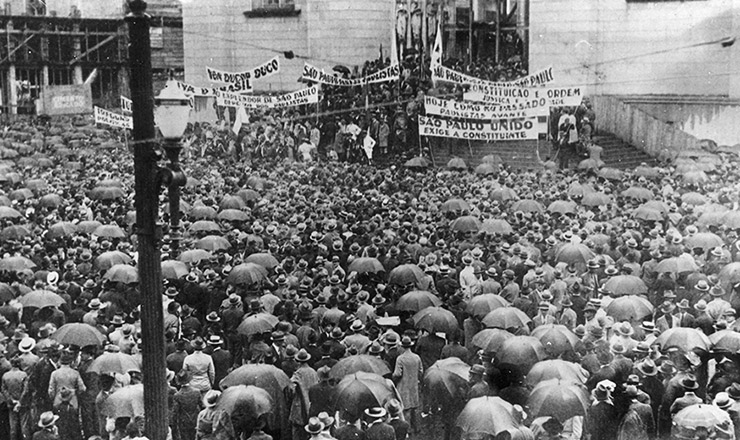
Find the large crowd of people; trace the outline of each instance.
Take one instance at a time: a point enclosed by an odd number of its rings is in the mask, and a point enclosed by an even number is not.
[[[376,167],[359,160],[333,160],[338,132],[361,134],[367,127],[362,120],[303,122],[299,114],[263,114],[241,133],[244,150],[222,131],[195,126],[185,139],[182,238],[168,228],[169,210],[163,200],[162,284],[170,435],[174,439],[402,439],[412,438],[621,440],[628,438],[734,439],[740,427],[739,299],[740,277],[737,155],[708,144],[661,168],[562,170],[540,165],[535,171],[515,171],[493,159],[493,174],[425,167],[422,163]],[[92,125],[88,117],[17,120],[5,128],[0,149],[0,236],[3,252],[0,262],[0,437],[14,440],[141,439],[146,421],[142,394],[140,290],[138,284],[132,158],[119,133]],[[233,154],[208,154],[203,145],[222,135]],[[377,119],[379,132],[395,133],[386,121],[398,110],[388,106]],[[380,86],[371,93],[382,101],[399,98],[391,88]],[[335,136],[324,136],[334,122]]]

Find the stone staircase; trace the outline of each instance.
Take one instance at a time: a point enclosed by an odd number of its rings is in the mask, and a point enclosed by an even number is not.
[[[608,167],[626,170],[633,169],[644,162],[650,166],[654,166],[658,164],[657,160],[643,151],[625,142],[613,135],[608,133],[599,133],[593,138],[594,143],[602,147],[603,151],[601,157]]]

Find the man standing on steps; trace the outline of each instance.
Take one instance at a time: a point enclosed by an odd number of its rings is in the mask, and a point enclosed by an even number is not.
[[[575,117],[573,114],[573,109],[567,106],[558,120],[558,154],[560,169],[565,169],[569,168],[569,162],[576,157],[575,149],[579,140]]]

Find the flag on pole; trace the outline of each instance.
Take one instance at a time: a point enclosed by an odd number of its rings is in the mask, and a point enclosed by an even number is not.
[[[438,66],[442,65],[442,54],[443,50],[442,45],[442,31],[441,26],[442,20],[438,20],[435,41],[433,49],[431,55],[431,59],[430,68],[433,69]]]
[[[238,136],[244,122],[248,122],[249,118],[244,107],[240,106],[237,110],[237,112],[234,124],[232,128],[233,133]]]

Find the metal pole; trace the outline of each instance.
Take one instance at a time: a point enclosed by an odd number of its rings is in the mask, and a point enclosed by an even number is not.
[[[174,178],[169,182],[168,189],[170,227],[170,244],[171,250],[170,255],[170,259],[176,259],[179,253],[179,245],[181,240],[180,225],[181,212],[180,211],[180,187],[185,184],[186,178],[180,167],[179,159],[182,147],[179,139],[166,139],[164,149],[169,161],[168,167],[177,178]]]
[[[469,64],[473,64],[473,25],[474,15],[473,6],[474,8],[473,0],[469,0],[469,26],[468,30],[469,56]]]
[[[500,60],[500,50],[501,32],[500,28],[501,24],[501,10],[502,4],[501,0],[496,0],[496,19],[495,26],[496,24],[495,35],[495,61],[497,64]]]
[[[138,268],[142,300],[141,317],[144,401],[146,420],[146,436],[151,440],[165,440],[168,432],[167,413],[167,389],[165,369],[165,346],[162,299],[162,279],[159,244],[162,229],[157,225],[158,209],[158,196],[160,185],[155,148],[155,127],[153,111],[154,106],[149,25],[149,17],[146,13],[146,2],[142,0],[133,0],[128,3],[131,11],[126,17],[129,28],[129,52],[131,97],[133,102],[133,127],[135,187],[135,205],[137,216],[136,232],[138,237]]]

